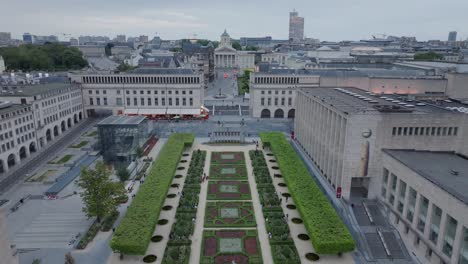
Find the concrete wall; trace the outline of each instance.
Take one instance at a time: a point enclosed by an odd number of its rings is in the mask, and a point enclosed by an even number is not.
[[[421,263],[432,263],[437,264],[443,261],[446,263],[458,263],[459,251],[462,240],[463,227],[468,229],[468,205],[462,202],[432,183],[416,173],[390,156],[384,153],[382,161],[381,172],[379,176],[381,188],[382,184],[382,178],[383,168],[386,168],[398,178],[395,194],[395,201],[393,206],[387,201],[391,191],[391,176],[389,176],[386,197],[379,195],[379,199],[383,201],[387,206],[391,216],[390,221],[399,231],[409,250],[415,254]],[[451,258],[442,253],[443,240],[447,218],[447,214],[457,220],[457,230],[453,245],[453,252]],[[431,221],[432,208],[433,204],[442,209],[442,216],[437,243],[435,244],[429,240],[429,236]],[[424,233],[417,229],[421,195],[429,200],[429,204]],[[417,193],[416,203],[413,220],[411,222],[406,218],[408,209],[409,191],[409,187],[413,188]],[[406,190],[403,215],[397,209],[399,191],[400,179],[404,181],[407,185]],[[427,249],[433,250],[432,257],[427,257]],[[421,239],[418,246],[417,242],[417,238]]]
[[[452,73],[448,73],[446,76],[448,81],[447,88],[447,95],[451,98],[464,100],[468,100],[468,74]]]

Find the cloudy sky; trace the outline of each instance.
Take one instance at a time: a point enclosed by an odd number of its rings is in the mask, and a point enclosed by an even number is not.
[[[448,32],[453,30],[458,31],[458,39],[468,39],[468,0],[324,0],[292,0],[288,1],[258,0],[238,0],[234,1],[216,0],[39,0],[0,0],[2,11],[0,17],[0,31],[12,32],[13,37],[20,38],[24,32],[40,35],[57,35],[62,39],[65,33],[76,37],[82,35],[106,35],[112,37],[118,34],[124,34],[128,36],[149,35],[151,39],[156,34],[165,39],[176,39],[193,37],[213,39],[218,39],[225,27],[234,39],[244,36],[271,36],[278,39],[288,39],[288,12],[295,8],[305,19],[305,36],[331,41],[367,39],[374,35],[416,36],[418,40],[439,39],[447,39]]]

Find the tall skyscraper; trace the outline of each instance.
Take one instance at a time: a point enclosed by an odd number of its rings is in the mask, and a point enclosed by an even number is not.
[[[294,12],[290,12],[289,27],[289,40],[295,42],[297,42],[303,40],[304,36],[304,18],[298,16],[298,12],[295,10],[292,11]]]
[[[448,40],[450,42],[455,42],[457,38],[457,32],[455,31],[451,31],[450,33],[449,31]]]

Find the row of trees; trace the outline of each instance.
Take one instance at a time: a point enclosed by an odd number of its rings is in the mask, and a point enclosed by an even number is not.
[[[8,70],[20,70],[24,71],[39,70],[49,71],[66,70],[74,70],[81,69],[89,64],[87,62],[83,57],[81,51],[74,47],[69,47],[56,43],[47,43],[43,45],[22,45],[18,47],[8,47],[0,48],[0,55],[4,58],[6,66]]]
[[[442,60],[443,58],[443,56],[434,52],[428,52],[426,53],[418,53],[414,55],[414,60],[427,61]]]
[[[247,45],[246,47],[242,48],[242,47],[239,42],[233,42],[232,45],[233,48],[237,50],[252,51],[256,51],[260,49],[256,46]]]

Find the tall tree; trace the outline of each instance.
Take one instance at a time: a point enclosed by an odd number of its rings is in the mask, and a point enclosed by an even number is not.
[[[240,42],[233,42],[232,45],[233,48],[237,50],[242,50],[242,46],[238,43]]]
[[[80,194],[85,205],[82,209],[88,217],[97,217],[98,224],[102,218],[116,210],[117,204],[115,200],[113,199],[116,191],[116,184],[110,180],[110,172],[102,161],[98,161],[94,170],[93,169],[83,168],[81,174],[78,184],[82,191]]]
[[[126,167],[124,166],[120,166],[117,170],[117,175],[120,181],[120,182],[124,182],[128,180],[130,178],[130,174]]]

